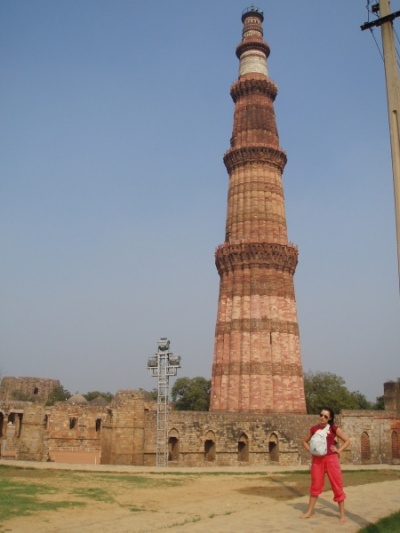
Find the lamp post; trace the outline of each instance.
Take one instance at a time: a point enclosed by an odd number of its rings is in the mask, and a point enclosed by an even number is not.
[[[156,354],[148,358],[148,362],[147,367],[150,371],[152,376],[158,378],[157,397],[157,419],[156,442],[156,466],[168,466],[168,422],[169,400],[169,377],[177,375],[177,371],[180,366],[181,357],[173,354],[170,350],[170,341],[164,337],[158,341],[158,349]]]

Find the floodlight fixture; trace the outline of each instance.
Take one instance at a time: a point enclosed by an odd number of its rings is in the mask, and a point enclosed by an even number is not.
[[[166,338],[160,338],[160,340],[158,342],[158,346],[159,350],[164,351],[170,350],[169,349],[170,345],[170,341]]]
[[[171,354],[168,359],[168,366],[173,367],[180,368],[180,364],[181,358],[180,356]]]
[[[158,359],[157,355],[155,355],[148,358],[148,362],[147,366],[149,369],[152,368],[157,368],[158,364]]]

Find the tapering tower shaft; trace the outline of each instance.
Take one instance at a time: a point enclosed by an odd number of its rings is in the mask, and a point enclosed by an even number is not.
[[[230,149],[225,153],[224,161],[229,177],[225,242],[217,248],[215,256],[217,269],[220,277],[220,288],[215,340],[210,411],[218,412],[274,412],[305,413],[304,385],[293,278],[298,258],[297,248],[288,243],[282,177],[287,155],[280,148],[273,103],[277,94],[277,87],[268,75],[267,60],[270,50],[263,38],[263,13],[252,6],[242,14],[243,29],[242,40],[235,51],[239,60],[239,79],[231,86],[231,95],[235,105],[233,130]]]

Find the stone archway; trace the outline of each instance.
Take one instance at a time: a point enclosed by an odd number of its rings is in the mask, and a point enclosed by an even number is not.
[[[371,455],[370,438],[367,432],[366,431],[362,433],[361,438],[361,460],[362,464],[369,463],[371,459]]]
[[[208,431],[205,436],[204,445],[204,457],[205,461],[210,462],[215,461],[216,457],[216,442],[215,435],[213,431]]]
[[[171,429],[169,433],[168,444],[168,461],[175,461],[175,462],[179,461],[179,432],[174,428],[172,429]]]
[[[14,411],[11,411],[8,416],[7,429],[7,436],[9,437],[12,435],[16,437],[20,437],[21,435],[22,422],[23,418],[23,413]]]
[[[268,444],[268,448],[269,456],[271,462],[279,462],[279,441],[278,436],[276,433],[272,433],[269,438]]]
[[[238,461],[241,462],[248,462],[249,460],[249,440],[248,436],[244,433],[242,433],[239,438],[238,441]]]
[[[399,434],[397,430],[393,430],[391,434],[391,441],[392,459],[400,459],[400,441]]]

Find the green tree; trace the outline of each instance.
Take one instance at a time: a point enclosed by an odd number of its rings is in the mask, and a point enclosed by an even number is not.
[[[68,400],[71,396],[70,392],[67,390],[61,385],[57,387],[53,389],[53,390],[50,394],[46,403],[47,407],[53,405],[57,402],[64,401]]]
[[[373,409],[373,404],[367,400],[367,399],[364,394],[358,391],[355,391],[350,393],[358,404],[358,406],[354,408],[364,410]]]
[[[193,411],[209,411],[210,396],[211,380],[201,377],[190,378],[186,377],[176,379],[171,392],[171,396],[174,403],[174,409],[178,410]]]
[[[153,388],[150,392],[149,390],[149,394],[152,399],[157,401],[158,397],[158,390],[157,388]]]
[[[385,408],[384,401],[384,397],[383,395],[376,398],[376,401],[373,406],[373,409],[378,410],[384,410]]]
[[[111,402],[114,396],[114,395],[109,392],[90,391],[85,394],[83,394],[84,398],[89,402],[100,396],[100,397],[104,398],[109,404]]]
[[[305,392],[307,411],[310,414],[317,414],[322,406],[328,406],[332,408],[335,413],[339,413],[344,409],[369,409],[372,407],[364,395],[358,391],[353,392],[349,391],[343,378],[332,373],[326,372],[307,372],[304,376]]]

